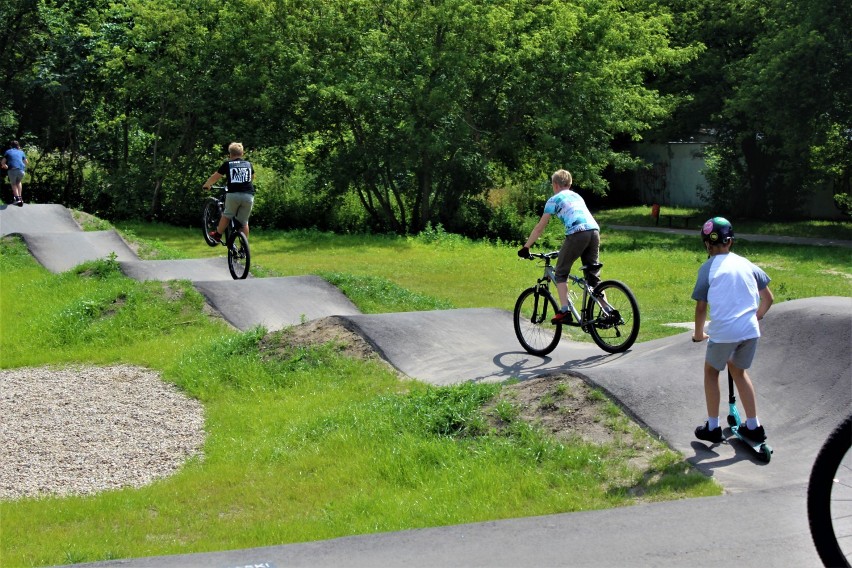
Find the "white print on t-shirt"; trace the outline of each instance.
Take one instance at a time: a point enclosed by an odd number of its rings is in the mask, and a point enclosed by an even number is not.
[[[244,166],[232,166],[229,171],[230,173],[230,178],[232,183],[247,183],[251,181],[251,168]]]

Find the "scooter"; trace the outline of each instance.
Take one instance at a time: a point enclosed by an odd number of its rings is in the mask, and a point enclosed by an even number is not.
[[[745,437],[739,432],[739,428],[743,423],[737,408],[733,379],[730,370],[728,370],[729,398],[729,414],[727,419],[732,432],[735,436],[746,444],[757,454],[758,458],[767,463],[770,462],[773,450],[765,441],[757,443]]]

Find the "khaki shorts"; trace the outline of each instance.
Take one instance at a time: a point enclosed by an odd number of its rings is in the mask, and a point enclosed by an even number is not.
[[[226,193],[223,216],[229,219],[236,218],[241,224],[247,224],[253,207],[254,195],[246,192]]]

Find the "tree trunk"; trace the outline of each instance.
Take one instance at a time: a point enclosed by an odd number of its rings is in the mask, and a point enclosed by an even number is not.
[[[745,217],[761,218],[773,214],[771,207],[771,200],[767,200],[768,192],[768,182],[770,171],[770,159],[762,152],[755,134],[751,134],[743,139],[741,146],[746,166],[746,174],[749,185],[748,194],[745,198],[742,212]]]
[[[416,176],[418,187],[418,196],[417,201],[419,208],[419,216],[412,220],[417,223],[417,227],[412,227],[415,232],[419,231],[425,228],[431,217],[431,208],[432,178],[433,174],[431,165],[427,159],[422,166],[418,170]]]

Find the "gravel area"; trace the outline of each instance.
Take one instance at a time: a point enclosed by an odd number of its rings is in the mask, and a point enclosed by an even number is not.
[[[107,367],[23,368],[0,371],[0,500],[53,495],[80,495],[129,486],[138,487],[175,473],[191,456],[200,456],[204,438],[204,415],[202,405],[162,380],[157,373],[142,368],[121,365]]]

